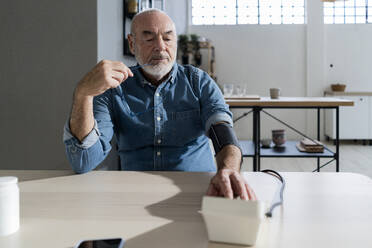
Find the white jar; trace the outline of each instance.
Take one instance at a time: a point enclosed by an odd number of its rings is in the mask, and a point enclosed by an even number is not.
[[[15,232],[19,229],[19,196],[18,177],[0,177],[0,236],[3,236],[11,234]]]

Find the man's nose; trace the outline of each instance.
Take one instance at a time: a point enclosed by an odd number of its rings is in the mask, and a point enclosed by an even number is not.
[[[165,43],[162,37],[158,37],[160,38],[156,39],[155,48],[156,50],[161,51],[165,50],[166,46],[165,47]]]

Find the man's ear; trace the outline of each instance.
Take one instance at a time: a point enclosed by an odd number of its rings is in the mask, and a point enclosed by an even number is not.
[[[129,44],[129,48],[132,54],[135,55],[135,47],[134,38],[132,34],[128,34],[127,38],[128,37]]]

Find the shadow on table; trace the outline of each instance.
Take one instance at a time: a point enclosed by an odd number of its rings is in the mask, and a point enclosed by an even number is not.
[[[208,242],[207,234],[202,217],[198,212],[201,208],[201,204],[202,198],[205,194],[212,174],[195,174],[192,178],[186,177],[181,174],[164,175],[160,175],[171,180],[181,191],[172,197],[154,204],[150,205],[145,208],[151,215],[169,220],[172,222],[135,237],[127,240],[125,246],[127,248],[141,248],[146,247],[159,248],[169,247],[180,248],[184,247],[191,248],[197,247],[206,248],[217,248],[242,247],[237,246]],[[192,187],[190,180],[195,180],[196,187]],[[200,188],[205,189],[200,192]]]

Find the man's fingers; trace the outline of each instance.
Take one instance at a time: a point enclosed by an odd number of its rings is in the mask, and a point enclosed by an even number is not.
[[[217,190],[213,184],[211,183],[209,186],[209,187],[207,191],[207,195],[210,196],[218,196],[219,194],[218,190]]]
[[[98,64],[99,67],[97,68],[103,69],[104,72],[109,73],[118,72],[124,74],[122,75],[126,75],[123,80],[119,81],[121,82],[127,78],[129,77],[133,77],[134,75],[132,71],[122,62],[119,61],[103,60]]]
[[[257,199],[257,198],[254,192],[250,187],[249,185],[245,183],[245,186],[249,197],[249,201],[250,200],[256,201]]]
[[[230,199],[233,199],[233,191],[231,185],[230,180],[228,175],[222,175],[222,177],[219,183],[220,188],[220,192],[222,192],[224,196]]]
[[[123,73],[127,73],[128,76],[133,77],[133,74],[131,70],[123,63],[119,61],[113,61],[112,64],[112,68],[114,71],[118,71]]]
[[[132,71],[128,68],[128,75],[131,77],[135,76],[134,75]]]
[[[126,71],[127,67],[128,68],[123,62],[119,61],[111,61],[111,65],[112,69],[119,71]]]
[[[234,188],[236,192],[233,192],[238,195],[243,200],[248,200],[249,198],[249,194],[248,196],[247,190],[245,186],[245,182],[244,181],[238,172],[233,174],[230,177],[231,181],[234,185]]]
[[[116,79],[112,78],[108,80],[108,85],[109,85],[107,89],[104,90],[106,90],[110,88],[115,88],[119,86],[120,84],[120,82]]]
[[[112,74],[112,78],[118,81],[118,83],[120,83],[124,81],[128,76],[127,77],[127,73],[124,73],[116,71],[112,71],[111,74]]]
[[[127,67],[125,67],[127,68],[122,70],[121,68],[120,70],[113,68],[113,71],[117,71],[122,73],[126,73],[128,75],[127,78],[129,77],[133,77],[134,75],[132,71]]]

